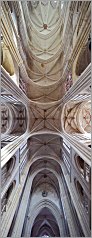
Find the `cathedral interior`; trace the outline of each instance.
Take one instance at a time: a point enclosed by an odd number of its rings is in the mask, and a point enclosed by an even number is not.
[[[85,237],[91,237],[91,1],[51,0],[43,0],[19,1],[1,1],[1,237]]]

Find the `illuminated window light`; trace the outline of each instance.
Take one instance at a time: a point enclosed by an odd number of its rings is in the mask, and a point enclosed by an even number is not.
[[[63,7],[63,3],[61,3],[61,10]]]

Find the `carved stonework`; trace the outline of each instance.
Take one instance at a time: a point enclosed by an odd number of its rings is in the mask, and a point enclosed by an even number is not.
[[[4,133],[7,131],[9,124],[9,111],[7,107],[3,106],[1,106],[1,132]]]
[[[75,104],[71,103],[67,104],[64,109],[63,113],[64,113],[63,117],[64,123],[64,130],[69,133],[75,133],[73,132],[79,133],[83,133],[83,134],[87,132],[88,133],[92,132],[91,131],[91,103],[90,101],[88,102],[84,102]]]
[[[46,29],[47,29],[47,24],[43,24],[43,28]]]

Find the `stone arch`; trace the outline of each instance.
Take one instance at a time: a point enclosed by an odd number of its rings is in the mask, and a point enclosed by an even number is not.
[[[75,72],[76,70],[76,75],[78,76],[82,75],[81,74],[86,68],[90,63],[91,61],[91,53],[89,45],[89,42],[87,42],[87,44],[82,48],[77,60],[76,64],[76,68]]]
[[[1,44],[1,64],[3,67],[11,77],[14,82],[18,85],[19,84],[18,80],[19,82],[19,69],[16,61],[13,55],[9,46],[7,46],[4,42],[3,37],[2,35]]]
[[[42,208],[42,209],[39,213],[37,217],[35,219],[32,229],[31,233],[31,237],[35,237],[36,235],[36,237],[45,236],[45,235],[51,237],[57,237],[55,236],[59,237],[60,235],[59,229],[58,226],[56,219],[52,213],[51,210],[45,207],[46,208]]]
[[[88,215],[88,208],[89,198],[89,194],[87,194],[87,190],[86,192],[82,185],[76,177],[74,179],[75,188],[76,190],[75,189],[77,196],[78,197],[79,197],[80,202],[83,208],[84,206],[85,210],[85,211]]]
[[[5,184],[7,180],[7,178],[8,180],[11,175],[15,167],[16,161],[16,156],[14,156],[16,155],[12,156],[8,162],[6,163],[2,169],[1,174],[1,182],[2,188],[4,184]]]
[[[30,207],[29,211],[27,211],[27,219],[26,219],[24,224],[26,225],[23,227],[23,231],[22,231],[24,236],[30,236],[31,232],[30,227],[32,230],[33,224],[35,219],[38,214],[34,217],[34,212],[37,211],[37,207],[36,209],[37,203],[34,202],[37,201],[36,196],[34,199],[32,186],[35,181],[34,181],[38,174],[39,174],[45,170],[42,168],[38,168],[32,175],[30,169],[29,170],[29,175],[27,175],[31,178],[29,178],[30,182],[30,199],[29,203],[30,203],[29,207]],[[62,217],[60,218],[61,214],[59,217],[60,223],[59,227],[60,233],[60,237],[62,233],[63,236],[64,234],[64,229],[63,224],[64,226],[64,221],[63,212],[61,208],[59,211],[59,205],[60,207],[61,202],[61,198],[62,194],[61,193],[60,180],[59,180],[60,178],[58,174],[55,170],[51,169],[48,166],[47,170],[49,173],[49,171],[53,173],[56,178],[58,184],[59,190],[60,191],[58,195],[57,193],[57,198],[59,199],[58,202],[55,202],[53,199],[53,203],[57,209],[60,213],[60,215],[62,211]],[[43,206],[42,208],[46,207],[46,201],[49,200],[49,204],[53,204],[52,203],[51,197],[47,196],[45,197],[39,197],[42,199],[38,199],[38,203],[42,201]],[[52,205],[49,205],[49,209],[50,207]],[[56,215],[56,219],[57,217],[59,215]],[[31,228],[30,225],[30,224],[32,224]],[[29,219],[33,219],[33,221],[31,220]],[[37,181],[38,183],[38,178]],[[32,217],[31,215],[32,213]],[[60,201],[60,204],[59,203]],[[57,220],[58,222],[58,219]]]
[[[44,207],[49,209],[55,218],[59,228],[60,236],[63,236],[63,233],[62,220],[59,209],[57,207],[55,204],[47,199],[43,200],[42,200],[37,204],[35,205],[37,206],[34,206],[31,212],[33,214],[32,217],[30,213],[29,217],[30,216],[29,222],[29,226],[27,227],[28,231],[27,236],[29,236],[29,238],[32,231],[32,228],[35,220],[38,215]]]
[[[46,168],[42,167],[41,169],[40,167],[38,171],[38,168],[36,172],[35,170],[35,174],[32,181],[31,193],[32,195],[33,191],[37,189],[39,183],[39,187],[40,187],[42,191],[42,195],[43,197],[47,197],[49,192],[51,192],[51,190],[54,190],[54,192],[59,199],[60,199],[60,194],[59,183],[59,179],[57,178],[57,174],[53,172],[55,171],[49,167]],[[46,194],[43,193],[47,192],[46,193]],[[47,187],[49,186],[50,188]],[[45,188],[44,186],[45,184]]]
[[[6,192],[3,196],[1,200],[1,213],[2,215],[4,211],[5,212],[7,210],[7,206],[9,206],[9,200],[12,195],[12,194],[14,191],[16,184],[16,180],[13,180],[9,187],[8,187]]]

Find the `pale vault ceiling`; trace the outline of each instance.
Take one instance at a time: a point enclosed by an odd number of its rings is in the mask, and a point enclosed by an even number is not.
[[[62,131],[61,126],[61,119],[62,105],[60,105],[62,99],[65,93],[65,83],[62,76],[64,72],[65,66],[66,55],[65,42],[63,42],[63,34],[64,24],[61,13],[61,1],[49,1],[44,0],[40,1],[19,1],[19,5],[21,14],[19,17],[19,11],[17,11],[17,2],[16,4],[15,13],[17,18],[17,22],[20,41],[21,43],[18,47],[24,64],[26,69],[26,73],[27,77],[25,78],[21,69],[20,69],[19,73],[20,78],[24,80],[26,85],[27,90],[26,93],[28,98],[31,99],[30,107],[28,108],[29,116],[29,131],[31,132],[31,136],[28,140],[30,150],[29,151],[29,156],[32,162],[32,166],[30,168],[30,175],[36,174],[33,181],[32,186],[31,195],[32,193],[32,201],[34,205],[36,194],[42,193],[45,189],[49,193],[51,192],[50,196],[54,203],[60,210],[61,206],[60,189],[58,181],[58,175],[62,180],[62,173],[60,165],[60,161],[62,158],[62,138],[59,136]],[[35,236],[35,230],[37,237],[39,234],[43,235],[47,232],[50,236],[50,228],[52,232],[52,236],[58,236],[59,232],[57,224],[54,215],[44,208],[37,216],[33,226],[32,232],[32,236]],[[30,221],[26,220],[26,224],[30,226]],[[41,199],[40,195],[38,200]],[[28,209],[30,210],[31,204]]]
[[[26,84],[27,86],[27,94],[28,98],[35,102],[34,106],[30,106],[30,130],[34,135],[29,139],[30,149],[30,159],[39,158],[33,165],[30,171],[36,171],[42,169],[40,173],[38,172],[32,187],[33,187],[32,192],[33,202],[37,192],[42,192],[45,185],[47,192],[50,191],[55,195],[51,197],[55,203],[60,200],[59,188],[55,177],[51,170],[59,172],[60,168],[57,162],[60,159],[62,147],[62,140],[59,136],[54,134],[61,131],[61,106],[58,109],[59,101],[65,93],[65,84],[62,80],[62,76],[64,61],[64,49],[62,40],[63,26],[63,21],[61,17],[61,9],[60,2],[54,3],[54,1],[49,1],[48,5],[43,3],[47,1],[41,1],[33,3],[24,1],[21,5],[22,5],[22,10],[24,21],[18,22],[19,31],[21,40],[22,49],[22,53],[24,58],[24,62],[29,79]],[[46,216],[46,208],[37,218],[38,224],[40,215],[40,220],[39,227],[43,226],[43,222],[44,219],[45,228],[46,230],[46,224],[52,227],[51,221],[55,226],[56,224],[52,216],[50,222],[47,217],[51,215],[47,212]],[[22,72],[20,72],[20,76],[23,77]],[[33,229],[33,235],[34,233],[35,225]],[[56,226],[55,230],[59,229]],[[44,175],[46,177],[44,180]],[[45,216],[43,220],[43,218],[44,214]]]
[[[58,109],[59,101],[65,93],[65,84],[62,80],[62,74],[64,59],[64,49],[62,40],[63,26],[63,21],[61,15],[61,2],[54,3],[54,1],[48,1],[48,4],[45,4],[46,1],[37,1],[33,3],[29,1],[27,2],[25,1],[21,3],[24,21],[18,22],[19,31],[21,40],[22,48],[24,56],[24,62],[29,79],[29,82],[27,82],[27,95],[31,100],[35,102],[34,106],[30,108],[30,130],[35,133],[40,130],[43,131],[43,135],[39,136],[34,136],[30,139],[33,143],[32,144],[32,149],[33,153],[47,155],[47,151],[52,157],[52,153],[60,157],[60,139],[52,133],[61,131],[61,108]],[[44,132],[48,130],[50,131],[50,135],[44,135]],[[20,71],[20,75],[22,74]]]

